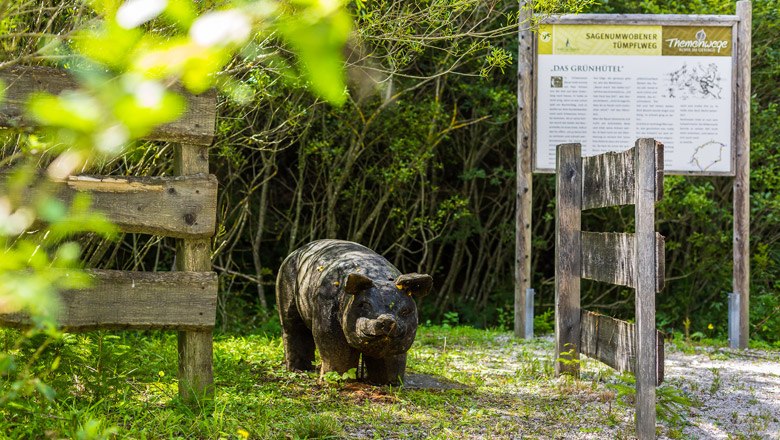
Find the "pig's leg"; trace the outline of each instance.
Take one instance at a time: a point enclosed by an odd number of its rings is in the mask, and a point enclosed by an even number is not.
[[[310,371],[314,370],[315,346],[312,333],[306,326],[298,310],[295,299],[296,273],[294,259],[292,263],[287,259],[279,270],[276,287],[277,305],[279,311],[282,329],[282,335],[286,365],[289,370],[295,370]]]
[[[282,333],[286,364],[288,369],[292,370],[311,371],[315,369],[313,363],[315,359],[315,345],[311,332],[297,313],[297,309],[294,305],[288,312],[288,318],[283,318]]]
[[[353,368],[357,368],[360,354],[357,350],[349,346],[337,320],[316,320],[313,324],[316,345],[322,361],[321,376],[332,371],[342,374]]]
[[[357,369],[359,360],[359,352],[347,346],[347,349],[336,353],[329,353],[320,349],[321,359],[322,357],[321,377],[327,373],[332,371],[343,374],[352,369]]]
[[[364,359],[368,375],[368,381],[375,384],[389,385],[395,385],[400,384],[404,377],[406,365],[406,353],[398,355],[385,357],[381,358],[375,358],[364,356]]]

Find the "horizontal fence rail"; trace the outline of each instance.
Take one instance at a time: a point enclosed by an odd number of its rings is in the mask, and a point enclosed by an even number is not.
[[[582,176],[582,210],[588,209],[633,204],[635,200],[635,169],[633,149],[620,152],[611,152],[582,158],[583,171]]]
[[[61,306],[58,321],[63,329],[70,331],[83,331],[97,329],[157,329],[196,330],[213,328],[215,324],[217,296],[217,275],[213,272],[150,272],[99,270],[87,270],[92,284],[86,289],[63,291],[60,295]],[[0,314],[0,324],[7,326],[26,326],[30,324],[28,317],[23,313]]]
[[[636,288],[636,276],[632,262],[636,251],[635,246],[636,238],[634,234],[628,233],[600,233],[582,231],[581,236],[581,277],[597,281]],[[656,273],[658,273],[656,291],[660,292],[664,286],[664,275],[665,268],[663,256],[665,249],[665,238],[660,234],[656,232]]]
[[[54,195],[68,205],[77,193],[87,193],[90,197],[92,210],[102,213],[123,232],[142,233],[179,238],[205,238],[213,236],[216,228],[217,180],[214,175],[198,175],[166,177],[70,176],[64,180],[48,182]],[[33,204],[36,194],[30,191],[22,193],[22,201],[27,204]],[[0,173],[0,191],[5,180],[5,173]]]
[[[0,79],[4,84],[4,98],[0,104],[0,127],[28,127],[33,125],[32,121],[26,120],[24,116],[25,104],[32,93],[45,92],[57,95],[68,90],[78,89],[78,82],[65,70],[46,67],[16,66],[0,71]],[[159,127],[144,138],[148,140],[176,142],[203,145],[209,145],[213,143],[216,119],[216,93],[211,91],[198,95],[187,94],[181,86],[175,85],[170,89],[179,93],[186,99],[187,109],[183,116],[177,120]]]
[[[582,354],[602,362],[618,371],[636,374],[637,342],[636,325],[631,323],[582,309],[581,318],[581,330],[580,349]],[[664,377],[664,334],[658,330],[657,335],[656,367],[657,373],[657,385],[662,384]]]
[[[612,206],[631,205],[635,203],[635,159],[633,149],[620,152],[611,152],[582,158],[582,209],[585,210]],[[663,167],[661,166],[655,177],[655,201],[661,201],[663,194]],[[655,149],[656,163],[662,165],[664,161],[663,152],[663,144],[658,143],[662,146]]]

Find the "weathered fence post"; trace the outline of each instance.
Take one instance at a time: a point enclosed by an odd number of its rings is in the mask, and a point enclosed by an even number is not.
[[[636,281],[635,303],[636,307],[637,343],[637,361],[636,373],[637,395],[637,438],[642,439],[655,438],[657,366],[656,357],[657,346],[655,316],[655,298],[658,278],[657,269],[655,219],[655,204],[657,197],[657,175],[655,166],[644,166],[656,163],[656,143],[654,139],[640,139],[636,141],[635,156],[635,256],[634,260]]]
[[[520,24],[518,52],[518,108],[516,174],[516,209],[515,218],[516,230],[515,253],[514,334],[518,337],[529,338],[533,336],[523,331],[528,328],[527,321],[528,314],[523,309],[527,302],[525,295],[531,283],[531,246],[532,191],[533,177],[531,163],[533,140],[533,108],[534,104],[532,82],[533,67],[534,62],[533,37],[531,30],[533,14],[532,8],[533,2],[529,0],[521,0],[518,20]]]
[[[750,1],[737,1],[736,12],[739,19],[737,38],[738,68],[737,76],[736,109],[737,120],[735,130],[736,145],[735,176],[733,187],[733,261],[733,290],[740,295],[739,348],[747,348],[749,340],[749,320],[750,254],[749,243],[750,221],[750,105],[751,88],[752,6]]]
[[[555,318],[556,349],[555,353],[556,373],[579,374],[580,315],[580,284],[581,264],[580,247],[582,192],[582,161],[580,144],[564,144],[558,146],[556,182],[556,226],[555,303],[556,307]]]
[[[186,401],[194,401],[198,399],[207,399],[213,397],[213,331],[209,329],[195,331],[181,331],[178,335],[179,387],[179,394]],[[211,239],[188,240],[177,239],[176,270],[183,271],[206,272],[211,270],[211,262],[210,255]],[[198,174],[208,175],[208,146],[177,144],[175,150],[175,158],[174,167],[175,173],[182,176]],[[198,219],[191,218],[188,222],[194,222]]]

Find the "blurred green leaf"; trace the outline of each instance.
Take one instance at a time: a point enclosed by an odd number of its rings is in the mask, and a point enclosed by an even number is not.
[[[188,30],[197,15],[197,12],[193,3],[191,0],[169,0],[164,13],[165,17],[184,30]]]
[[[101,117],[100,110],[101,106],[96,100],[83,93],[71,92],[64,92],[58,96],[40,93],[31,95],[27,104],[27,109],[31,116],[41,125],[51,127],[64,127],[79,132],[91,132],[98,129]]]
[[[291,45],[304,68],[302,70],[314,91],[332,103],[339,105],[344,103],[346,98],[342,51],[351,30],[352,20],[342,7],[326,8],[325,3],[340,4],[340,2],[327,2],[315,0],[299,0],[294,3],[307,7],[302,10],[288,13],[279,22],[277,27],[286,42]]]
[[[48,401],[53,401],[56,395],[54,389],[49,386],[38,379],[34,379],[33,382],[35,386],[39,393],[45,397]]]
[[[142,31],[138,28],[128,29],[123,28],[111,19],[101,23],[95,28],[80,32],[75,39],[77,50],[92,61],[102,64],[107,67],[120,70],[126,67],[130,58],[137,51],[137,46],[144,36]]]
[[[7,374],[15,369],[15,365],[14,358],[6,353],[0,353],[0,374],[4,375]]]
[[[75,242],[68,242],[59,246],[56,251],[54,262],[57,267],[78,267],[79,263],[79,258],[81,254],[81,246]]]
[[[131,137],[136,138],[145,136],[158,126],[178,119],[184,112],[186,104],[184,98],[177,94],[162,89],[159,97],[144,100],[143,91],[141,90],[134,95],[126,95],[119,99],[114,108],[115,116],[129,129]],[[144,89],[142,84],[139,89]]]
[[[52,197],[47,197],[38,204],[38,212],[41,219],[47,222],[54,222],[62,220],[67,214],[67,209],[64,203],[59,200]]]

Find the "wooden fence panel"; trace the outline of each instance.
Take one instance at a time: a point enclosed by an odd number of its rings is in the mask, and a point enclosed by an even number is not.
[[[636,423],[637,437],[641,439],[655,438],[655,388],[663,376],[663,338],[655,329],[655,295],[663,286],[663,262],[664,240],[655,230],[655,203],[663,195],[663,146],[652,139],[639,139],[634,148],[618,153],[608,153],[582,159],[580,144],[558,145],[556,172],[556,372],[577,375],[579,371],[578,357],[580,353],[592,356],[621,371],[632,371],[636,377]],[[580,278],[588,278],[634,288],[636,301],[636,325],[580,310]],[[581,210],[625,204],[635,204],[635,234],[581,232]]]
[[[97,329],[161,329],[194,330],[210,329],[214,327],[217,296],[217,275],[213,272],[147,272],[100,270],[87,270],[92,279],[91,287],[81,290],[69,290],[61,293],[60,325],[67,331],[83,331]],[[0,314],[0,324],[8,326],[24,326],[30,324],[27,316],[20,313]]]
[[[157,128],[145,140],[176,142],[174,164],[177,178],[95,177],[84,176],[70,177],[64,182],[52,182],[60,196],[67,201],[78,192],[88,192],[92,197],[93,208],[103,212],[124,231],[177,237],[176,273],[162,273],[91,271],[95,282],[88,290],[63,292],[62,324],[71,331],[98,328],[150,328],[179,330],[179,393],[186,402],[214,396],[212,332],[216,316],[217,275],[210,271],[211,236],[215,234],[217,178],[208,174],[208,146],[213,142],[216,122],[216,94],[213,90],[197,96],[185,93],[181,87],[173,86],[172,90],[181,94],[187,101],[186,113],[176,121]],[[33,127],[35,122],[24,118],[25,105],[32,93],[45,92],[56,95],[78,88],[78,84],[65,70],[42,67],[12,67],[0,71],[0,79],[5,99],[0,103],[0,127]],[[24,325],[26,317],[19,314],[0,315],[0,325]],[[29,201],[35,194],[25,194]]]

